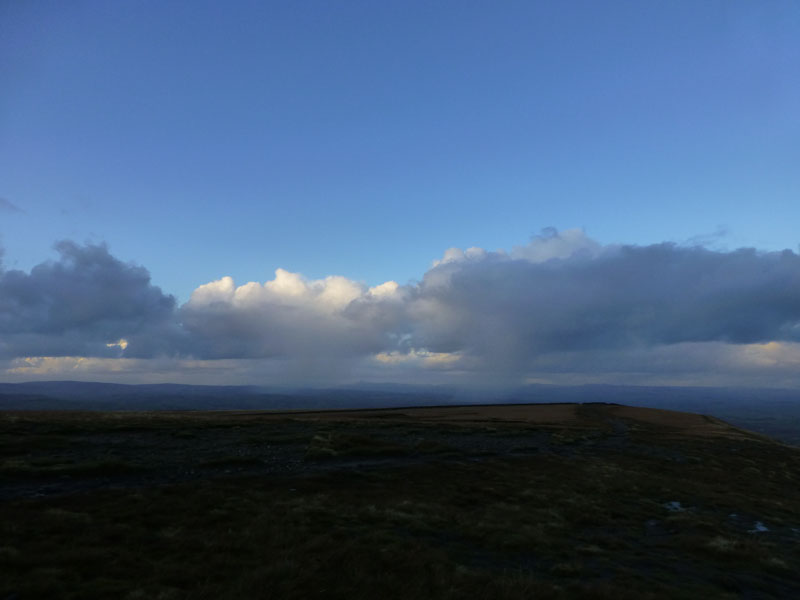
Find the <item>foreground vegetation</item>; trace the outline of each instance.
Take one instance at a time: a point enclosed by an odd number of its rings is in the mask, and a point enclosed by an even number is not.
[[[244,413],[101,414],[95,413],[3,413],[0,417],[0,598],[405,598],[788,598],[800,596],[800,451],[707,419],[683,419],[673,414],[611,406],[585,405],[553,408],[533,406],[505,413],[498,408],[428,411],[373,411],[268,415]]]

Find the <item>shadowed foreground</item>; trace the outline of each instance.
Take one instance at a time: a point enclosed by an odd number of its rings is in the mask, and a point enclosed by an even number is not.
[[[800,451],[700,415],[611,405],[565,404],[282,413],[229,412],[155,413],[0,412],[0,599],[50,598],[623,598],[787,598],[800,596]]]

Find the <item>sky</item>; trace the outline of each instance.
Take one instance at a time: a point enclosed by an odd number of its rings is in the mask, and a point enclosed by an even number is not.
[[[279,2],[33,1],[0,4],[0,380],[73,379],[112,381],[327,385],[358,380],[503,385],[531,382],[800,387],[800,76],[800,3],[738,1]]]

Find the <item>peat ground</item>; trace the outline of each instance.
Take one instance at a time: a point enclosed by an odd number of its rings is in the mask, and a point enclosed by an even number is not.
[[[553,404],[310,412],[0,412],[0,600],[35,598],[715,598],[800,598],[800,450],[701,415],[603,404]]]

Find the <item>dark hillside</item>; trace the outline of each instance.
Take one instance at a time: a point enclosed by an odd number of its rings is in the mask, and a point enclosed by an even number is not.
[[[471,406],[325,412],[0,412],[0,598],[475,598],[792,598],[800,595],[800,451],[703,415],[603,404],[554,404],[518,406]]]

